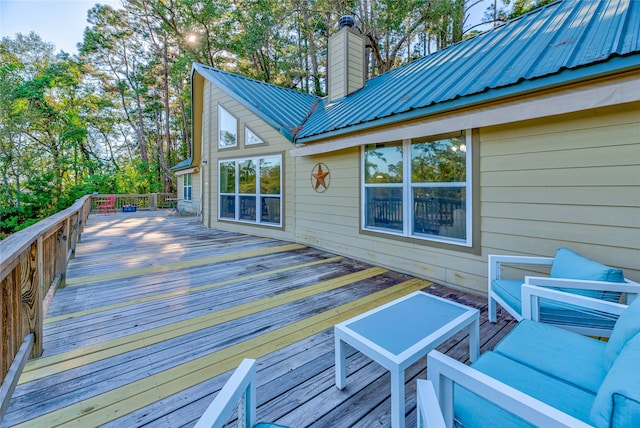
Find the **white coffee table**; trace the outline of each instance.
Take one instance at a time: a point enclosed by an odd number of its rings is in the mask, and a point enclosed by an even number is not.
[[[418,291],[341,323],[334,327],[335,343],[335,352],[336,386],[342,390],[346,385],[346,359],[345,344],[349,344],[390,371],[391,377],[391,420],[393,428],[401,428],[405,426],[405,370],[419,359],[426,356],[430,351],[465,328],[469,328],[469,345],[470,361],[475,361],[479,353],[479,311],[475,309],[422,292]]]

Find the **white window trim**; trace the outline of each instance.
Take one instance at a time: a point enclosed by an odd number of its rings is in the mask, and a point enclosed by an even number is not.
[[[464,187],[466,196],[465,203],[466,227],[466,239],[460,239],[441,237],[434,235],[418,235],[412,233],[412,200],[414,187],[425,187],[411,185],[411,168],[403,168],[403,183],[386,183],[376,184],[375,187],[402,187],[403,219],[403,232],[377,227],[366,226],[366,190],[368,186],[365,182],[365,146],[361,146],[361,221],[361,229],[367,231],[390,235],[467,247],[472,247],[473,227],[473,169],[473,158],[472,129],[467,129],[465,133],[466,155],[465,163],[466,167],[466,184],[462,187],[461,182],[451,183],[433,183],[426,187],[455,187],[460,188]],[[411,166],[411,139],[403,140],[403,165]]]
[[[220,192],[220,182],[217,187],[218,199],[217,218],[221,221],[225,221],[241,223],[254,224],[271,227],[282,227],[283,209],[282,205],[283,201],[283,184],[282,180],[283,174],[283,156],[280,154],[266,154],[257,156],[222,159],[218,160],[218,176],[220,173],[221,163],[231,162],[235,162],[236,173],[235,176],[235,186],[236,192],[232,194]],[[256,173],[256,221],[240,219],[240,196],[244,195],[239,193],[240,183],[240,175],[238,170],[240,162],[252,160],[256,163],[257,172]],[[280,194],[276,195],[272,194],[264,194],[260,193],[261,184],[260,163],[260,159],[269,158],[271,157],[278,157],[280,161]],[[266,222],[262,222],[261,207],[261,197],[275,197],[279,198],[280,223]],[[220,207],[222,196],[234,196],[234,202],[235,210],[233,219],[221,216]]]

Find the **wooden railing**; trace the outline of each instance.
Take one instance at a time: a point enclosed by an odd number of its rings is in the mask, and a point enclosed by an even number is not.
[[[441,226],[453,226],[454,212],[458,209],[464,209],[464,202],[456,199],[442,198],[415,198],[413,204],[414,232],[419,233],[439,235]],[[369,225],[400,230],[402,229],[404,212],[401,198],[376,197],[368,200],[367,205],[367,217]]]
[[[91,196],[88,195],[76,201],[71,207],[14,234],[0,242],[0,382],[0,421],[3,416],[19,377],[27,359],[40,356],[43,350],[42,337],[44,316],[57,288],[64,285],[68,261],[73,256],[91,208]]]
[[[175,195],[168,193],[152,193],[150,194],[115,194],[116,200],[114,207],[116,211],[122,211],[122,207],[136,207],[136,210],[155,210],[161,208],[172,208],[175,203]],[[91,211],[95,213],[98,211],[98,205],[97,201],[104,200],[108,194],[93,194],[91,202]]]

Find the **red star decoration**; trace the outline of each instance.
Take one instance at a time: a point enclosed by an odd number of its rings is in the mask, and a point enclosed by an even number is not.
[[[321,186],[327,189],[327,185],[325,179],[329,174],[328,170],[326,172],[322,170],[322,165],[318,164],[316,172],[311,175],[315,178],[314,190],[315,189],[316,190]]]

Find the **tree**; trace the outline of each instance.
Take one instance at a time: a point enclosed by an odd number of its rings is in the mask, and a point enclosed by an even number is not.
[[[14,39],[3,38],[0,44],[0,103],[0,170],[3,187],[0,208],[2,215],[2,232],[24,227],[37,218],[49,215],[65,207],[69,188],[81,184],[86,176],[95,170],[96,160],[93,148],[87,139],[87,130],[82,117],[89,107],[90,100],[82,85],[82,73],[79,63],[67,55],[53,55],[53,45],[43,42],[37,34],[32,33],[27,36],[19,35]]]

